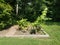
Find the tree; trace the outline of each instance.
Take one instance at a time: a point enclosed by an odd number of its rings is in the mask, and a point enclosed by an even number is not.
[[[44,10],[44,0],[26,0],[26,1],[25,0],[19,0],[19,3],[17,4],[17,8],[16,9],[18,10],[16,11],[20,15],[20,18],[27,18],[28,20],[32,22],[35,21],[38,16],[41,15],[42,12]],[[18,7],[18,6],[20,6]],[[18,9],[17,8],[18,8]],[[19,11],[18,11],[19,10]]]
[[[60,0],[55,0],[51,1],[49,0],[47,1],[51,3],[50,4],[48,3],[45,4],[47,5],[49,9],[47,14],[47,18],[48,17],[52,18],[53,21],[60,21],[59,18],[60,20],[60,10],[59,12],[60,8],[59,5],[60,5],[59,1],[60,3]]]
[[[59,18],[60,20],[60,9],[59,4],[60,6],[60,0],[56,0],[56,2],[54,6],[53,5],[54,11],[53,9],[54,14],[53,17],[54,15],[53,20],[56,21],[60,21]]]

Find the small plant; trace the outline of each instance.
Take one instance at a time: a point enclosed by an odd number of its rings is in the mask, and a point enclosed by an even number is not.
[[[36,22],[35,22],[31,24],[33,25],[31,26],[35,27],[36,32],[39,32],[41,29],[40,23]]]
[[[26,29],[28,26],[30,22],[27,21],[27,19],[23,19],[18,21],[17,22],[21,29]]]

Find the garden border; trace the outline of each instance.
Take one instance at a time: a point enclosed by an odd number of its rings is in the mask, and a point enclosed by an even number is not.
[[[42,30],[44,34],[43,35],[39,35],[38,33],[38,35],[34,34],[30,35],[6,35],[0,36],[1,37],[15,37],[26,38],[49,38],[49,34],[47,34],[42,28],[41,32]]]

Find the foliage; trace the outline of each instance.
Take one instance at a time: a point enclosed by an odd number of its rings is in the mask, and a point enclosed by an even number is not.
[[[12,25],[12,24],[15,24],[17,21],[20,22],[18,23],[21,26],[21,25],[24,27],[28,25],[28,23],[33,25],[39,25],[42,22],[45,21],[47,19],[47,17],[52,19],[53,21],[57,21],[57,20],[60,21],[59,19],[60,19],[60,16],[59,16],[60,15],[60,7],[59,7],[60,1],[59,0],[27,0],[25,1],[25,0],[0,0],[0,29],[1,29],[7,26],[7,25]],[[16,5],[18,3],[18,5],[19,7],[18,7],[19,9],[18,10],[19,10],[19,14],[18,15],[15,15],[15,12],[17,12],[15,11],[16,10]],[[26,18],[27,20],[25,20]],[[28,21],[30,21],[29,23]],[[21,22],[22,24],[20,24]],[[22,18],[24,18],[22,19]],[[22,21],[22,20],[24,20]],[[17,2],[18,1],[18,2]],[[30,23],[31,22],[31,23]],[[32,22],[33,22],[33,23]]]
[[[39,17],[37,19],[34,23],[38,24],[44,22],[47,17],[46,16],[48,9],[46,6],[42,12],[41,16],[37,16]]]
[[[0,29],[4,28],[5,27],[9,24],[11,24],[11,20],[10,22],[11,18],[11,14],[12,8],[9,4],[1,3],[0,1]]]
[[[17,21],[17,22],[21,29],[22,28],[23,29],[29,26],[31,23],[26,20],[28,19],[24,19]]]
[[[54,8],[53,13],[53,20],[56,21],[60,21],[59,18],[60,20],[60,6],[59,8],[60,2],[59,4],[60,0],[56,0],[55,5],[52,7]]]
[[[48,17],[52,18],[52,21],[60,21],[59,18],[60,20],[60,15],[59,17],[60,13],[60,6],[59,8],[60,2],[59,4],[60,0],[56,0],[50,1],[51,0],[47,1],[51,3],[47,5],[49,9],[47,14],[47,18]]]
[[[43,5],[44,4],[42,0],[41,1],[39,0],[25,0],[27,1],[22,0],[21,1],[20,0],[18,4],[19,6],[19,14],[21,17],[22,18],[27,18],[28,21],[33,22],[37,19],[37,17],[41,15],[41,12],[43,9],[44,8]]]

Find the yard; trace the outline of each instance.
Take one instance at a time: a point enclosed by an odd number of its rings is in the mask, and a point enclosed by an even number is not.
[[[5,37],[1,38],[0,36],[0,45],[60,45],[60,22],[53,22],[55,23],[51,22],[50,23],[48,22],[45,24],[41,24],[41,25],[50,36],[50,38],[42,38],[38,39],[37,37],[37,39],[27,38],[21,39],[23,38],[7,38]]]
[[[23,0],[0,0],[0,45],[60,45],[60,9],[59,4],[60,6],[60,0],[25,0],[27,1]],[[26,35],[29,37],[29,35],[31,35],[35,38],[30,38],[32,37],[28,38],[23,38],[19,37],[20,36],[22,35],[24,35],[22,36]],[[47,34],[50,34],[46,36],[47,37],[49,36],[49,38],[44,38],[44,37],[42,38],[37,37],[43,35],[44,36]],[[46,34],[44,32],[48,32]],[[10,36],[14,36],[12,37],[8,37]],[[34,37],[35,34],[36,38]],[[15,36],[18,36],[18,37],[14,37]],[[32,35],[33,33],[34,35]]]

